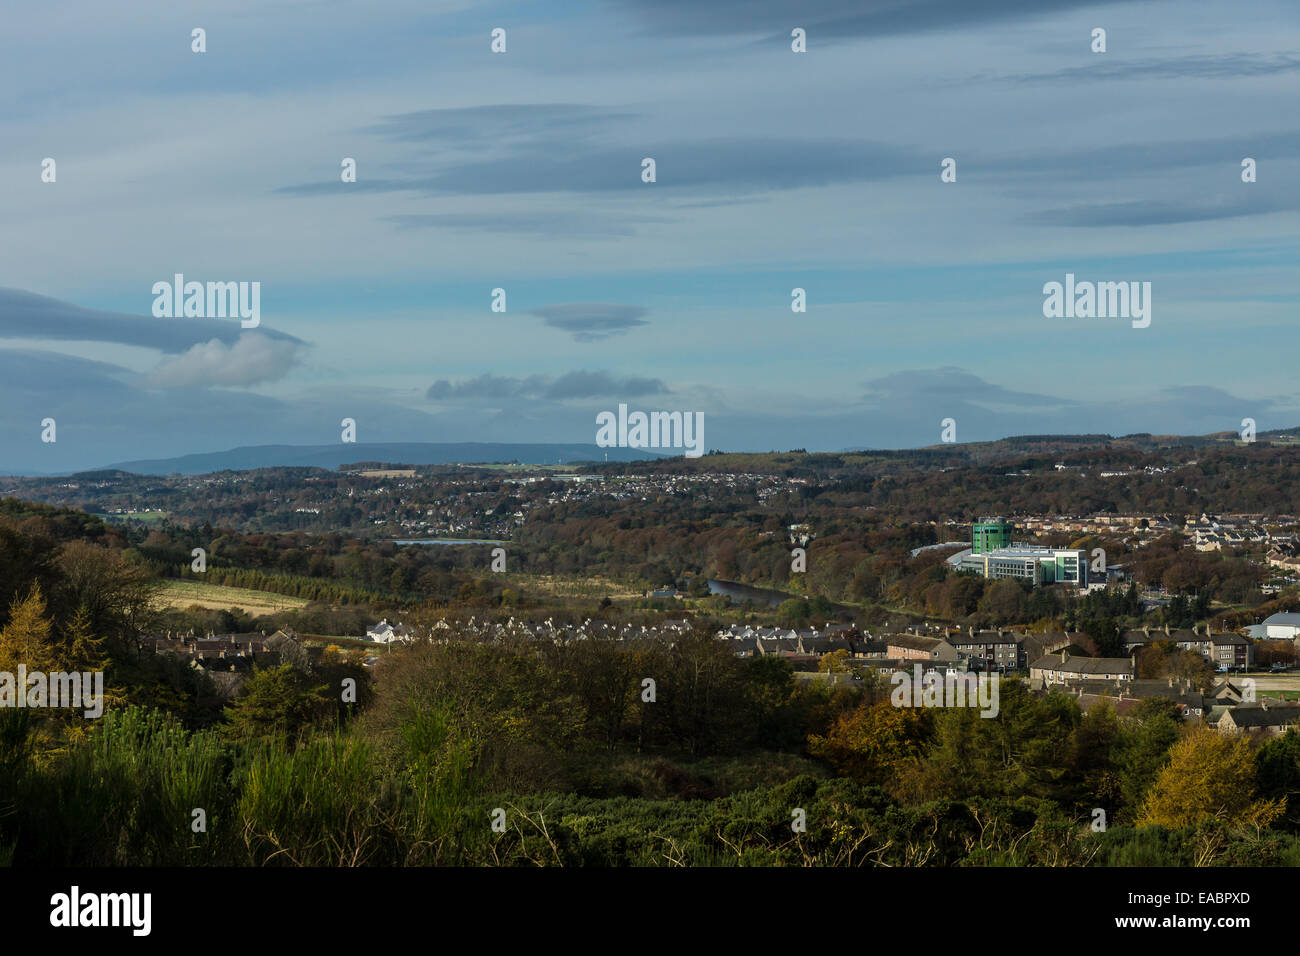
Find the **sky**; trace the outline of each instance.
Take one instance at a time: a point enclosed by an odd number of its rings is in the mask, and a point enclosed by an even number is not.
[[[359,441],[595,441],[597,414],[619,408],[703,413],[705,447],[729,450],[893,448],[938,444],[950,418],[959,442],[1036,433],[1200,433],[1300,426],[1294,370],[1300,312],[1300,6],[1289,0],[1106,2],[1074,0],[626,0],[485,4],[448,0],[238,0],[168,3],[57,1],[9,10],[0,54],[0,470],[51,473],[249,445],[338,443],[348,417]],[[155,317],[153,285],[180,273],[190,282],[260,282],[258,327],[226,317]],[[1045,317],[1044,284],[1077,281],[1150,283],[1150,325],[1139,328],[1124,317]],[[806,312],[792,311],[793,289],[804,289]],[[505,52],[493,52],[493,30],[505,30]]]

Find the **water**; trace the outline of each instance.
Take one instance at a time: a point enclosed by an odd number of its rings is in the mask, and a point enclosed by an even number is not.
[[[729,597],[734,601],[741,602],[748,600],[760,604],[766,604],[770,606],[776,606],[784,601],[798,596],[774,590],[754,587],[738,583],[709,579],[708,583],[710,594],[720,594]]]

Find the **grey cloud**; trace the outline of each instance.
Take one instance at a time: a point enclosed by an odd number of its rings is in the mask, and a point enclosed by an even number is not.
[[[553,378],[537,375],[522,378],[495,376],[489,373],[470,379],[454,382],[444,379],[436,381],[426,393],[430,400],[508,401],[541,399],[552,401],[601,397],[634,397],[666,393],[668,389],[661,380],[643,377],[617,377],[608,372],[577,370]]]
[[[386,221],[395,222],[400,229],[446,228],[506,234],[519,234],[575,238],[603,238],[633,236],[638,232],[633,226],[650,223],[668,223],[676,220],[665,217],[619,214],[604,215],[580,211],[558,212],[513,212],[474,214],[414,214],[389,217]]]
[[[555,399],[626,396],[631,397],[666,393],[667,389],[660,380],[643,377],[629,377],[617,379],[606,372],[586,371],[573,371],[559,377],[547,387],[545,397]]]
[[[1076,84],[1080,82],[1133,78],[1154,79],[1218,79],[1267,76],[1300,71],[1300,56],[1289,54],[1226,53],[1221,54],[1190,55],[1176,58],[1132,61],[1110,60],[1048,73],[1007,76],[1000,79],[1019,84]]]
[[[899,371],[863,383],[864,401],[886,405],[900,404],[914,407],[938,400],[953,402],[953,412],[958,406],[1001,405],[1056,407],[1078,405],[1074,400],[1011,390],[988,382],[961,368],[949,366],[938,369]]]
[[[18,338],[99,341],[151,348],[167,353],[181,353],[195,345],[215,339],[228,344],[234,343],[241,335],[239,319],[159,318],[96,310],[73,305],[53,298],[11,288],[0,288],[0,338]],[[281,341],[302,344],[296,337],[260,326],[260,331],[269,338]],[[151,309],[154,297],[150,292],[151,283],[142,284],[141,305]]]
[[[531,389],[531,379],[524,379],[496,376],[486,373],[475,378],[456,382],[443,379],[434,382],[426,392],[426,397],[433,400],[478,399],[514,399],[526,396],[526,392]]]
[[[532,310],[533,314],[544,318],[548,326],[571,333],[576,341],[585,342],[597,341],[626,333],[629,329],[649,324],[640,318],[647,313],[646,309],[636,306],[602,303],[568,303],[543,307]]]
[[[73,399],[98,401],[126,394],[132,389],[128,383],[133,373],[126,368],[109,363],[43,350],[13,348],[0,350],[0,377],[6,389],[31,396],[46,395],[51,396],[51,405]],[[50,388],[53,382],[58,382],[58,389]]]
[[[0,349],[0,447],[4,452],[0,470],[57,473],[102,466],[110,462],[163,457],[259,444],[321,444],[339,441],[339,421],[346,416],[356,418],[361,441],[402,441],[413,435],[444,435],[467,441],[481,437],[477,422],[465,424],[463,413],[441,419],[428,413],[354,394],[345,386],[336,385],[328,397],[282,400],[250,392],[220,388],[181,388],[162,393],[148,386],[145,378],[118,366],[40,350]],[[46,444],[40,441],[40,421],[47,416],[57,419],[57,442]]]
[[[559,133],[570,142],[588,138],[611,122],[635,118],[637,114],[581,104],[497,104],[469,107],[425,110],[390,116],[365,130],[400,141],[440,140],[461,149],[496,146],[505,141],[553,141]]]
[[[392,179],[369,179],[359,172],[357,182],[344,183],[340,180],[328,180],[323,182],[309,183],[277,188],[274,193],[293,196],[305,196],[332,195],[346,196],[361,193],[377,194],[408,191],[412,188],[406,180]]]
[[[428,195],[615,193],[653,195],[653,191],[676,191],[708,187],[728,195],[863,182],[916,173],[933,165],[933,154],[882,143],[855,140],[743,137],[697,141],[647,141],[630,147],[575,150],[562,134],[553,134],[543,142],[512,147],[508,155],[471,162],[453,162],[439,170],[402,180],[387,179],[369,190],[385,192],[408,191]],[[341,194],[342,184],[329,182],[283,187],[276,191],[289,195]],[[657,179],[653,185],[641,182],[642,160],[647,156],[655,158]]]
[[[1136,142],[1092,149],[1080,148],[1025,152],[997,157],[972,155],[962,165],[963,175],[992,175],[1006,179],[1005,173],[1016,172],[1021,180],[1038,179],[1059,180],[1063,174],[1069,174],[1071,180],[1112,181],[1121,175],[1127,177],[1146,171],[1168,171],[1216,165],[1225,166],[1234,180],[1240,172],[1239,161],[1247,155],[1261,161],[1268,159],[1288,160],[1300,151],[1300,130],[1259,133],[1244,132],[1216,138]]]
[[[744,138],[691,142],[649,142],[633,147],[576,153],[566,148],[527,150],[508,157],[476,163],[459,164],[411,184],[413,188],[433,193],[477,194],[488,193],[621,192],[709,187],[732,194],[859,182],[916,172],[923,164],[932,164],[932,157],[885,144],[845,140]],[[641,162],[647,156],[655,158],[657,182],[649,185],[641,181]]]
[[[1122,0],[982,0],[976,3],[969,0],[624,0],[624,5],[640,13],[651,32],[673,35],[759,35],[787,39],[793,25],[808,29],[809,46],[853,37],[874,37],[949,30],[980,23],[1016,20],[1106,5]]]
[[[1223,197],[1213,200],[1147,200],[1099,204],[1093,203],[1035,212],[1024,217],[1023,221],[1038,225],[1081,227],[1143,226],[1219,220],[1268,214],[1300,208],[1300,198],[1286,201],[1256,190],[1242,192],[1233,198]]]

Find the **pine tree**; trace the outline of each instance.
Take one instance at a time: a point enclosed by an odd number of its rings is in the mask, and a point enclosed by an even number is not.
[[[66,656],[71,669],[79,671],[103,671],[107,665],[108,659],[104,646],[104,639],[93,634],[90,614],[84,605],[80,605],[65,628],[65,636]]]
[[[21,599],[15,598],[10,610],[9,622],[0,634],[0,670],[16,673],[18,665],[25,665],[27,670],[48,672],[61,670],[45,601],[38,583],[33,585],[27,596]]]

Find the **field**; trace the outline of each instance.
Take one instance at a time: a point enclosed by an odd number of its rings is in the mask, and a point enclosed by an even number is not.
[[[160,524],[169,517],[169,512],[157,510],[138,512],[126,512],[119,514],[100,513],[95,515],[106,521],[123,523],[132,521],[151,525]]]
[[[158,606],[184,609],[194,605],[213,610],[242,610],[252,615],[256,615],[305,607],[309,602],[304,599],[255,590],[221,586],[186,580],[172,580],[164,583],[155,601]]]
[[[607,596],[614,600],[629,600],[643,597],[643,591],[601,576],[528,574],[504,573],[498,576],[508,580],[511,586],[524,593],[554,598],[600,599]]]

